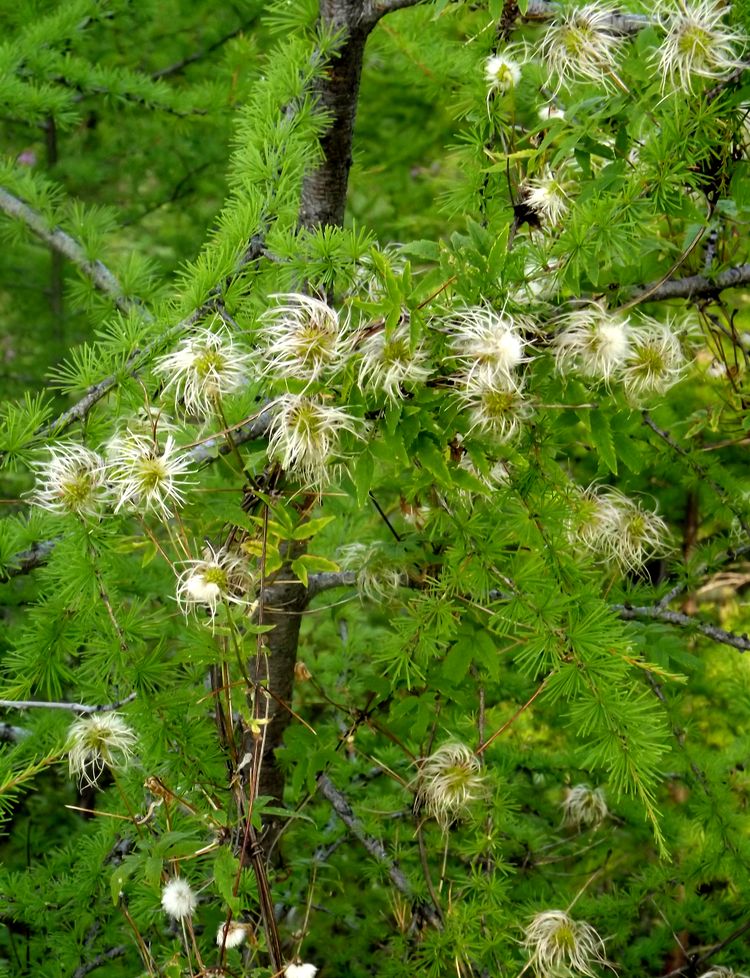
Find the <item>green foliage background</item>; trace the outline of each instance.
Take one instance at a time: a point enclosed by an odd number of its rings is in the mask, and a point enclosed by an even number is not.
[[[539,910],[568,907],[606,938],[607,958],[622,976],[667,974],[726,941],[710,962],[747,970],[746,942],[730,936],[747,921],[750,860],[748,824],[748,658],[696,630],[657,619],[622,620],[622,606],[672,609],[739,635],[748,629],[747,292],[740,287],[705,301],[644,302],[641,311],[682,324],[692,365],[664,397],[636,405],[617,384],[597,386],[556,372],[550,346],[556,311],[573,297],[600,297],[617,309],[644,283],[720,271],[749,262],[748,82],[741,76],[720,93],[661,97],[649,58],[658,36],[651,26],[630,41],[622,68],[628,92],[582,84],[565,93],[566,120],[542,123],[537,110],[551,95],[542,66],[529,63],[510,103],[488,98],[483,63],[496,44],[497,4],[428,3],[384,17],[366,46],[345,228],[298,229],[302,175],[320,161],[324,122],[309,92],[342,42],[317,24],[316,3],[89,0],[12,4],[0,2],[1,184],[111,268],[131,305],[126,312],[12,220],[0,221],[0,357],[4,388],[1,661],[3,698],[107,704],[138,694],[121,711],[138,736],[137,759],[87,794],[67,775],[65,751],[70,711],[8,709],[6,721],[25,730],[2,746],[1,768],[0,975],[53,977],[148,974],[134,934],[149,948],[152,975],[199,974],[159,904],[163,882],[178,867],[200,893],[195,935],[207,968],[220,965],[214,934],[228,911],[254,925],[246,950],[226,953],[228,974],[271,975],[254,876],[236,858],[245,818],[237,803],[237,764],[218,739],[207,673],[222,663],[233,683],[236,728],[253,723],[228,624],[183,617],[174,600],[175,573],[161,555],[178,533],[123,512],[86,524],[29,506],[33,464],[46,457],[39,429],[104,377],[117,376],[112,392],[66,435],[97,449],[161,388],[152,361],[178,341],[175,324],[219,297],[238,338],[259,355],[261,315],[277,293],[306,289],[327,295],[359,325],[396,326],[407,309],[411,339],[427,348],[434,378],[394,403],[362,386],[354,360],[319,390],[370,425],[365,438],[344,440],[334,480],[317,502],[288,479],[259,511],[241,507],[246,480],[224,455],[199,469],[179,523],[194,552],[236,527],[253,558],[265,533],[266,572],[288,541],[311,537],[298,577],[338,571],[344,546],[362,542],[410,580],[390,601],[361,599],[350,586],[318,594],[304,615],[293,714],[276,759],[286,776],[283,817],[276,800],[260,798],[254,819],[281,817],[285,827],[270,860],[270,884],[286,961],[298,955],[331,976],[520,975],[527,964],[522,929]],[[460,307],[483,302],[538,322],[527,387],[535,411],[516,439],[502,445],[474,430],[451,391],[451,351],[446,324]],[[670,527],[670,552],[629,574],[580,554],[569,538],[583,487],[609,484],[661,514]],[[448,739],[477,748],[503,728],[482,754],[488,794],[447,832],[413,806],[419,761]],[[547,235],[522,225],[508,248],[522,182],[565,160],[576,167],[575,203],[562,225]],[[565,789],[582,782],[604,787],[611,814],[596,831],[562,826]],[[258,375],[223,405],[229,425],[239,424],[285,390],[285,378]],[[362,833],[385,844],[385,859],[372,859],[317,789],[321,772],[347,797]],[[55,546],[33,573],[14,575],[20,552],[49,539]],[[245,471],[259,477],[269,463],[263,438],[241,446]],[[240,659],[252,659],[260,639],[247,616],[239,627]],[[214,433],[186,419],[178,437],[187,446]],[[189,803],[156,804],[149,777]],[[545,26],[520,23],[513,40],[534,43]],[[265,241],[261,259],[238,265],[254,235]],[[552,268],[555,290],[541,296],[531,287]],[[391,885],[390,863],[404,871],[410,895]],[[490,486],[483,478],[499,460],[510,477]],[[738,2],[730,18],[747,29],[749,11]],[[442,927],[424,922],[430,904],[438,904]]]

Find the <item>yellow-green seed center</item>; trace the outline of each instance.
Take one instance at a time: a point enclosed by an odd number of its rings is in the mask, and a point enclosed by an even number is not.
[[[196,375],[200,380],[204,380],[210,376],[214,376],[221,373],[226,368],[226,359],[223,354],[216,350],[206,349],[195,357],[193,364],[193,368]]]
[[[228,589],[228,580],[226,572],[221,568],[217,566],[212,566],[202,571],[201,575],[205,584],[210,585],[215,585],[222,593]]]
[[[144,491],[151,491],[159,487],[168,478],[168,474],[165,464],[161,458],[144,458],[140,460],[139,482]]]
[[[61,486],[60,496],[67,507],[72,510],[76,510],[90,499],[94,484],[92,474],[86,470],[81,470],[69,479],[64,481]]]

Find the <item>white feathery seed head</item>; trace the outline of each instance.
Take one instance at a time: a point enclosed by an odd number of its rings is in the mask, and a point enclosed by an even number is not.
[[[342,327],[338,313],[323,301],[303,294],[290,293],[271,296],[278,304],[265,311],[261,319],[262,325],[261,340],[265,347],[263,354],[265,362],[264,373],[279,378],[317,380],[325,370],[337,367],[342,353],[340,346]]]
[[[666,34],[654,56],[661,76],[661,91],[676,87],[685,92],[693,93],[695,80],[699,78],[712,80],[724,78],[743,64],[737,50],[747,41],[743,34],[728,27],[724,20],[728,7],[714,0],[668,0],[661,4],[658,13],[659,19]]]
[[[166,883],[162,890],[161,903],[164,912],[171,918],[180,921],[192,916],[197,906],[197,897],[185,878],[178,876]]]
[[[290,963],[285,967],[284,972],[285,978],[315,978],[318,968],[314,965],[310,963]]]
[[[563,811],[563,822],[565,826],[582,830],[588,828],[596,828],[608,817],[608,809],[604,793],[601,788],[592,789],[588,784],[579,784],[567,789],[562,805]]]
[[[447,324],[456,358],[466,373],[467,379],[480,376],[489,383],[496,382],[503,386],[514,386],[515,371],[523,362],[528,362],[531,358],[525,355],[525,341],[522,333],[532,331],[532,323],[525,317],[496,312],[488,306],[478,306],[456,311],[449,318]]]
[[[158,359],[155,365],[155,372],[167,378],[164,393],[172,391],[176,400],[182,402],[187,413],[203,418],[211,417],[216,413],[218,402],[226,396],[240,391],[246,385],[251,361],[249,354],[240,352],[228,331],[223,327],[216,330],[201,328],[182,341],[174,351]]]
[[[582,79],[602,85],[609,84],[616,65],[620,40],[611,30],[610,25],[614,10],[602,3],[593,2],[580,7],[571,7],[560,14],[546,29],[541,45],[541,53],[553,75],[558,78],[557,91],[565,83]]]
[[[622,373],[622,379],[625,391],[634,400],[665,392],[679,380],[686,365],[686,361],[677,332],[670,324],[644,319],[631,330],[631,345]]]
[[[228,949],[239,947],[244,941],[247,936],[247,925],[233,920],[228,923],[223,923],[219,926],[216,938],[216,945]]]
[[[490,92],[496,92],[502,95],[506,94],[517,86],[521,78],[521,65],[506,53],[500,52],[486,59],[485,64],[484,75]]]
[[[559,173],[555,173],[547,166],[540,175],[526,181],[522,188],[525,202],[535,213],[539,217],[551,225],[556,225],[567,212],[570,206],[571,198],[568,192],[571,188],[570,181],[563,180]]]
[[[654,513],[641,507],[639,503],[615,489],[591,487],[581,493],[577,514],[571,524],[571,541],[580,543],[602,563],[607,564],[615,563],[623,572],[639,570],[646,561],[667,552],[669,531],[663,519]]]
[[[113,712],[102,712],[81,717],[74,721],[69,730],[65,749],[68,755],[69,771],[71,776],[76,778],[81,785],[95,786],[105,768],[112,769],[125,766],[133,754],[133,747],[137,740],[136,735],[119,713]]]
[[[187,566],[178,577],[176,597],[179,606],[186,615],[198,608],[205,608],[209,613],[212,623],[220,604],[224,602],[247,606],[250,602],[248,593],[252,586],[252,577],[244,559],[223,549],[216,550],[209,545],[205,549],[202,559],[185,562]]]
[[[352,543],[340,548],[338,552],[342,569],[356,572],[356,582],[360,597],[368,599],[377,604],[389,602],[395,597],[399,589],[405,582],[405,578],[401,571],[390,563],[380,547],[375,543],[368,545],[360,543]]]
[[[631,351],[629,320],[609,311],[600,303],[592,303],[585,307],[571,312],[562,319],[563,328],[554,341],[557,371],[564,374],[570,370],[578,373],[584,377],[608,383],[621,372]]]
[[[49,459],[35,463],[36,484],[30,495],[30,503],[57,514],[71,514],[82,518],[98,516],[107,495],[105,460],[98,454],[77,443],[62,443],[49,448]]]
[[[595,978],[594,965],[606,965],[604,943],[594,928],[586,922],[573,920],[564,910],[548,910],[535,915],[524,931],[523,945],[530,954],[530,964],[538,978],[557,978],[562,975],[577,974]]]
[[[362,342],[360,349],[362,356],[357,383],[362,388],[382,391],[389,400],[396,402],[402,399],[402,389],[410,389],[423,383],[429,378],[430,372],[422,343],[412,346],[408,321],[403,320],[391,331],[379,330],[373,333]]]
[[[161,518],[172,517],[172,508],[182,506],[184,502],[183,491],[188,484],[191,465],[189,457],[181,453],[172,435],[167,436],[163,446],[156,445],[152,438],[128,430],[123,436],[119,436],[110,443],[107,472],[117,497],[115,512],[124,507],[137,507],[140,512],[154,511]]]
[[[278,407],[271,423],[268,451],[269,457],[278,459],[283,468],[309,486],[324,485],[330,480],[330,463],[338,449],[341,433],[346,431],[360,438],[362,422],[339,408],[327,405],[318,399],[301,395],[287,394],[278,400]]]
[[[417,799],[445,830],[456,820],[466,815],[471,804],[486,796],[487,790],[479,759],[464,743],[453,741],[443,745],[421,762],[416,781]]]
[[[470,431],[477,429],[502,443],[510,440],[518,434],[522,425],[531,415],[531,406],[523,396],[521,383],[497,383],[483,373],[463,376],[458,379],[460,399],[468,413],[471,424]]]

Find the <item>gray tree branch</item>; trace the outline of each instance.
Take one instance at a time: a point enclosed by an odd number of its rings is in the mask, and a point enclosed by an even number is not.
[[[338,572],[324,572],[308,576],[308,599],[310,600],[319,594],[332,589],[342,587],[352,587],[356,585],[356,572],[352,571],[342,571]]]
[[[365,4],[362,14],[362,21],[370,25],[374,25],[380,19],[390,13],[398,10],[424,4],[429,0],[371,0]]]
[[[648,296],[648,301],[660,301],[679,298],[694,299],[713,298],[719,295],[724,289],[742,287],[750,284],[750,263],[724,270],[711,278],[698,274],[668,281],[660,285],[653,283],[643,286],[634,297],[636,301],[639,295]]]
[[[108,962],[125,955],[127,951],[126,946],[117,946],[101,953],[91,960],[80,965],[73,974],[73,978],[84,978],[92,972],[98,969]]]
[[[99,704],[93,705],[69,702],[24,700],[12,700],[0,699],[0,708],[21,710],[22,709],[40,708],[65,710],[85,715],[89,715],[117,710],[122,706],[134,700],[137,695],[135,691],[127,696],[110,704]]]
[[[613,605],[612,607],[623,620],[655,620],[682,627],[695,630],[718,642],[735,648],[741,652],[750,651],[750,637],[746,634],[739,635],[680,612],[672,611],[659,605],[653,606],[634,607],[626,605]]]
[[[389,877],[395,887],[403,896],[413,902],[414,896],[411,885],[398,864],[388,855],[382,842],[367,833],[362,824],[355,815],[348,801],[341,791],[335,787],[326,774],[321,774],[317,780],[319,791],[331,805],[336,814],[371,856],[386,869]],[[434,908],[428,904],[422,904],[419,908],[422,917],[433,926],[440,929],[441,922]]]
[[[103,293],[110,297],[118,309],[124,313],[135,311],[148,322],[153,321],[153,317],[140,298],[126,296],[117,278],[101,261],[88,259],[81,244],[61,228],[51,226],[44,216],[4,188],[0,187],[0,210],[9,217],[19,221],[56,252],[66,258],[73,264]]]
[[[92,408],[110,391],[117,386],[123,376],[133,371],[138,363],[147,359],[151,353],[159,349],[172,338],[178,336],[215,308],[215,302],[209,301],[169,328],[142,348],[134,351],[127,360],[122,371],[110,375],[91,387],[82,398],[51,421],[37,429],[35,434],[38,439],[55,438],[73,424],[84,419]]]
[[[29,549],[18,553],[12,558],[8,567],[0,573],[0,583],[6,582],[13,577],[29,573],[37,567],[44,564],[58,541],[54,539],[35,542]]]

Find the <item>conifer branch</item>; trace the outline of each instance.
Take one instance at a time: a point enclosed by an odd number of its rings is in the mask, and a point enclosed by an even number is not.
[[[612,15],[605,21],[607,29],[613,33],[625,35],[634,34],[653,23],[653,19],[645,15],[619,12]],[[546,0],[530,0],[523,19],[536,21],[543,20],[552,20],[560,11],[562,5]]]
[[[152,72],[150,77],[154,80],[158,80],[181,73],[188,66],[202,60],[223,46],[229,41],[241,34],[254,24],[257,16],[241,24],[233,30],[226,33],[209,45],[202,49],[184,57],[178,61],[164,68]]]
[[[80,965],[73,974],[73,978],[83,978],[95,970],[101,967],[109,961],[124,956],[127,950],[126,946],[117,946],[101,953],[91,960]]]
[[[15,555],[11,559],[12,563],[0,575],[0,583],[4,583],[16,576],[23,575],[44,564],[57,543],[59,538],[49,540],[37,541],[30,548]]]
[[[380,19],[388,14],[398,10],[424,4],[428,0],[372,0],[365,5],[362,15],[362,20],[367,23],[373,25]]]
[[[99,260],[91,261],[78,241],[60,228],[51,226],[44,216],[4,188],[0,187],[0,208],[8,217],[20,221],[51,248],[74,264],[100,291],[110,297],[118,309],[125,314],[135,311],[149,323],[154,319],[141,300],[127,296],[115,275]]]
[[[372,857],[385,868],[392,883],[401,894],[411,901],[414,897],[411,885],[398,864],[390,857],[381,841],[367,834],[362,824],[355,815],[348,801],[342,792],[336,788],[326,774],[321,774],[317,780],[318,787],[321,793],[331,805],[335,813]],[[434,908],[427,904],[420,904],[418,910],[427,922],[438,929],[442,926]]]
[[[750,262],[727,269],[710,278],[699,274],[665,282],[660,285],[653,283],[643,286],[634,298],[638,300],[639,296],[648,296],[648,301],[661,301],[678,298],[695,299],[716,298],[724,289],[742,287],[750,284]]]
[[[356,585],[356,572],[352,571],[342,571],[340,572],[323,572],[309,576],[308,583],[308,598],[310,600],[319,594],[331,589],[342,587],[351,587]]]
[[[41,427],[35,432],[35,436],[40,439],[56,437],[73,424],[84,419],[92,408],[111,390],[119,383],[123,375],[131,371],[140,360],[145,360],[152,353],[164,345],[170,338],[178,336],[215,308],[215,301],[209,300],[178,323],[170,327],[142,348],[134,351],[128,358],[122,370],[110,375],[91,387],[81,399],[64,411],[56,418]]]
[[[669,624],[696,630],[718,642],[736,648],[741,652],[750,651],[750,637],[746,634],[739,635],[726,630],[681,612],[672,611],[659,605],[651,606],[634,607],[627,605],[613,605],[612,607],[623,620],[637,620],[641,619],[662,621]]]
[[[60,709],[87,715],[114,711],[134,700],[137,695],[135,691],[124,698],[109,704],[103,704],[91,705],[79,703],[51,701],[19,700],[10,700],[0,699],[0,708],[21,710],[35,708]]]
[[[643,422],[656,434],[677,454],[685,459],[690,468],[711,486],[723,503],[736,517],[746,536],[750,537],[750,527],[742,511],[737,509],[725,488],[714,480],[704,466],[694,460],[690,454],[675,440],[669,432],[656,424],[649,412],[644,410],[642,414]]]

